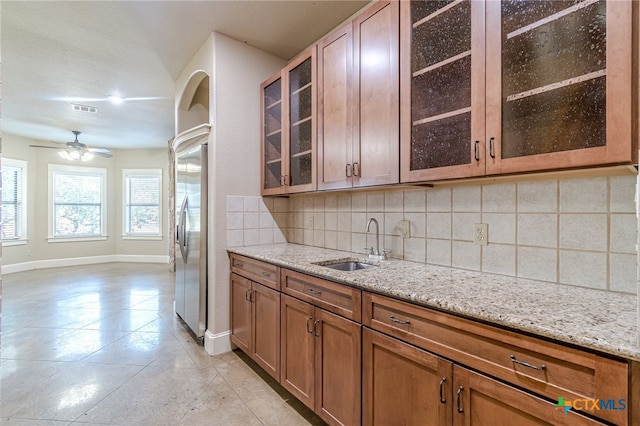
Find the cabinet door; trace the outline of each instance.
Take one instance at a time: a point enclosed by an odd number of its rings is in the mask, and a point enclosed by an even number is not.
[[[286,144],[283,133],[283,95],[283,91],[281,73],[279,72],[261,84],[261,121],[263,125],[261,132],[261,164],[262,168],[261,181],[262,195],[270,195],[285,193],[284,178],[285,172]]]
[[[315,411],[326,421],[331,424],[348,425],[360,425],[361,389],[361,325],[316,307],[314,333],[316,337],[315,362],[315,384],[316,388]]]
[[[276,380],[280,381],[280,293],[263,285],[253,283],[253,289],[251,298],[252,302],[252,350],[251,357]]]
[[[577,2],[523,2],[515,1],[487,2],[487,174],[632,162],[634,155],[632,151],[632,1],[598,1]]]
[[[454,2],[429,2],[413,1],[401,2],[401,45],[410,47],[402,52],[401,91],[401,182],[410,182],[474,176],[484,174],[485,96],[485,44],[484,25],[485,1],[462,0]]]
[[[399,183],[399,63],[399,1],[386,2],[382,1],[377,3],[355,19],[354,28],[355,116],[353,159],[354,186],[366,186]]]
[[[453,364],[443,359],[415,347],[366,328],[363,328],[363,403],[362,407],[363,425],[450,425],[452,421],[452,408],[453,404],[452,393]]]
[[[314,347],[315,342],[313,332],[314,306],[285,295],[281,295],[281,384],[298,399],[313,410],[314,408]]]
[[[352,24],[350,23],[339,30],[326,37],[318,43],[318,85],[319,91],[318,114],[318,189],[324,189],[351,188],[353,168],[352,162],[353,102],[353,55]]]
[[[285,137],[288,142],[288,148],[286,162],[285,185],[288,185],[287,192],[298,192],[316,190],[316,62],[315,45],[301,54],[285,68],[286,90],[286,96],[288,101],[285,105],[286,121],[287,125]]]
[[[509,426],[515,425],[522,426],[546,425],[567,426],[598,425],[605,424],[570,411],[565,413],[562,407],[558,407],[553,403],[524,392],[518,389],[476,373],[459,366],[454,366],[454,410],[453,417],[455,426],[472,426],[476,425]]]
[[[230,276],[231,290],[231,339],[233,343],[239,347],[242,351],[251,356],[251,339],[252,335],[251,328],[251,304],[250,300],[251,286],[251,281],[232,273]]]

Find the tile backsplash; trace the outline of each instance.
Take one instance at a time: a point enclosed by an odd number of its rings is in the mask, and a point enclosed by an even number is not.
[[[391,249],[390,257],[418,262],[628,293],[638,293],[636,244],[638,224],[634,199],[636,176],[619,176],[430,188],[395,189],[361,192],[332,192],[277,198],[231,196],[227,197],[227,243],[231,246],[287,242],[364,253],[365,248],[376,244],[374,226],[368,234],[365,229],[369,218],[376,217],[380,227],[380,248]],[[488,246],[473,244],[473,225],[477,223],[488,223]],[[410,223],[409,238],[402,239],[399,224],[404,220]]]

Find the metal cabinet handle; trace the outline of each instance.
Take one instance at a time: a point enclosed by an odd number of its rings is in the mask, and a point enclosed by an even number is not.
[[[284,175],[284,186],[290,186],[290,181],[291,183],[290,177],[289,175]]]
[[[313,318],[312,317],[308,317],[306,323],[306,331],[311,334],[312,332],[313,334],[313,329],[310,329],[310,322]]]
[[[395,318],[392,314],[389,318],[391,321],[396,323],[403,324],[410,324],[410,321],[406,321]]]
[[[446,377],[442,377],[442,378],[439,384],[439,391],[440,403],[446,403],[446,399],[444,397],[444,386],[443,386],[446,380]]]
[[[479,142],[477,139],[474,144],[474,157],[476,161],[480,161],[479,152]]]
[[[261,275],[267,277],[265,276],[270,276],[270,272],[263,271],[262,273],[261,271]]]
[[[244,266],[244,264],[242,263],[237,262],[236,261],[235,266],[239,268],[243,268]]]
[[[350,163],[347,163],[345,169],[345,173],[347,178],[351,178],[352,176],[352,167]]]
[[[359,177],[361,176],[360,171],[360,166],[358,162],[354,162],[353,165],[353,176],[355,177]]]
[[[247,289],[245,292],[245,299],[250,302],[252,302],[255,300],[253,296],[253,290],[251,289]]]
[[[489,140],[489,154],[491,158],[495,158],[494,147],[494,143],[495,137],[491,137]]]
[[[458,388],[457,395],[457,409],[458,413],[463,413],[464,411],[461,405],[461,394],[464,388],[465,387],[461,386]]]
[[[308,292],[315,295],[320,295],[323,293],[320,291],[318,291],[311,288],[308,288]]]
[[[526,362],[522,361],[516,359],[515,355],[511,354],[510,356],[510,360],[514,363],[518,364],[537,370],[542,370],[546,369],[546,365],[542,363],[539,367]]]
[[[322,320],[315,320],[313,324],[314,335],[317,337],[321,336],[320,335],[317,325],[322,322],[320,321]]]
[[[280,186],[284,186],[284,175],[281,175],[280,180]]]

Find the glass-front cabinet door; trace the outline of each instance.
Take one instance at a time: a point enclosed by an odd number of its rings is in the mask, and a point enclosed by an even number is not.
[[[271,195],[281,193],[284,186],[284,149],[282,123],[282,112],[283,107],[282,98],[282,81],[281,74],[279,73],[263,83],[261,88],[262,98],[262,121],[263,125],[262,134],[262,142],[261,146],[262,150],[262,191],[263,195]]]
[[[596,0],[536,1],[504,0],[500,2],[487,2],[487,78],[486,169],[488,174],[632,162],[631,108],[632,104],[632,2],[624,0]]]
[[[289,187],[288,192],[306,191],[315,189],[316,162],[315,158],[316,134],[316,110],[315,47],[301,55],[286,68],[288,107],[288,127],[289,149],[288,153],[289,173],[287,180]]]
[[[401,139],[401,164],[402,182],[484,175],[484,11],[485,5],[484,1],[458,0],[454,1],[419,1],[401,2],[401,46],[410,46],[403,55],[401,77]]]

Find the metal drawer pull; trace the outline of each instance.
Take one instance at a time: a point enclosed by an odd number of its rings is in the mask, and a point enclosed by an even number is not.
[[[237,262],[236,261],[235,266],[239,268],[243,268],[244,266],[244,264],[242,263]]]
[[[308,292],[312,294],[319,295],[323,294],[322,293],[321,291],[317,291],[311,288],[308,288]]]
[[[463,413],[464,411],[461,405],[461,394],[464,388],[463,386],[460,386],[457,392],[457,409],[458,413]]]
[[[443,377],[440,382],[439,385],[440,403],[446,403],[446,401],[444,397],[443,386],[447,378]]]
[[[264,276],[270,276],[270,272],[263,272],[265,271],[261,272],[261,275]]]
[[[347,178],[351,178],[352,176],[352,168],[351,164],[347,163],[345,169],[345,174]]]
[[[390,319],[393,323],[394,322],[401,324],[410,324],[410,321],[406,321],[395,318],[392,314],[390,317]]]
[[[317,324],[321,322],[321,320],[316,320],[313,325],[314,335],[317,337],[321,336],[317,329]]]
[[[474,157],[476,161],[480,161],[479,152],[479,141],[475,141],[474,146]]]
[[[491,158],[495,158],[494,147],[494,142],[495,138],[493,137],[492,136],[489,140],[489,153]]]
[[[511,361],[518,364],[537,370],[543,370],[547,367],[546,366],[545,364],[541,364],[539,367],[526,362],[521,361],[516,359],[516,358],[512,353],[510,356]]]
[[[313,334],[313,329],[310,329],[310,321],[314,318],[310,317],[309,316],[306,322],[306,331],[311,334],[312,332]]]

